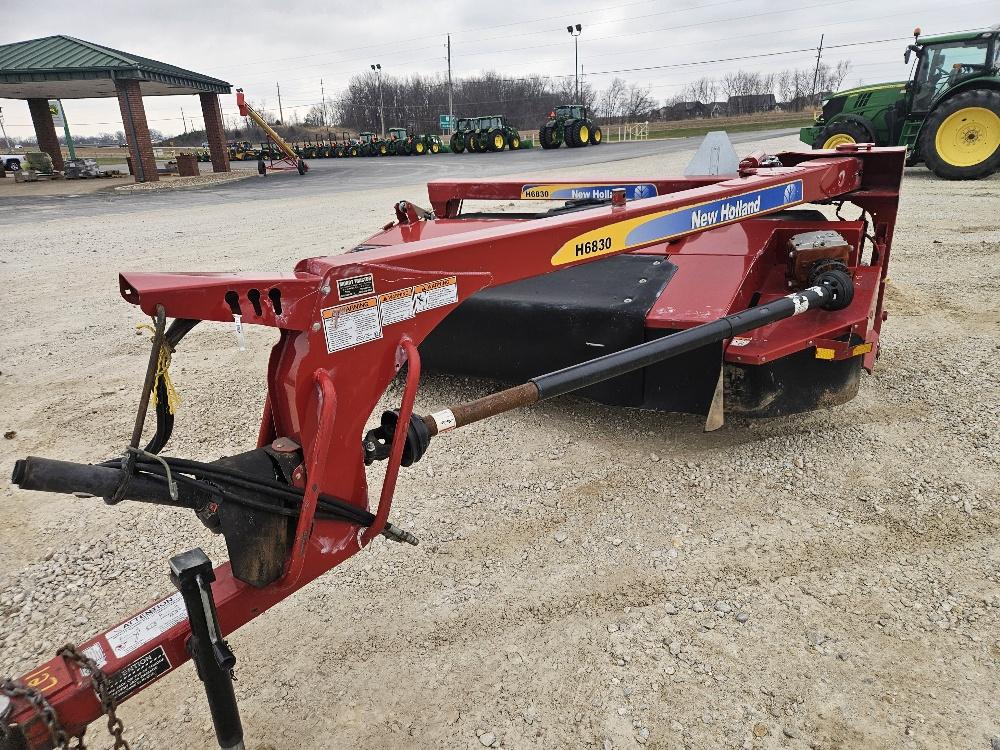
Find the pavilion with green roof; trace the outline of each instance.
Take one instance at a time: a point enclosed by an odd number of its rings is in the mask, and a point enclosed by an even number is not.
[[[48,100],[118,97],[136,181],[155,181],[158,175],[143,103],[143,96],[199,95],[214,171],[230,171],[221,109],[218,95],[232,93],[228,82],[147,58],[63,35],[57,35],[32,40],[0,45],[0,97],[27,100],[40,150],[49,153],[57,169],[63,169],[64,163]]]

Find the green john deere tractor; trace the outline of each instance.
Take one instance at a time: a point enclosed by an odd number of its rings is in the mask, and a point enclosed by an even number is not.
[[[456,122],[453,132],[450,139],[449,146],[452,153],[460,154],[467,149],[471,151],[470,144],[471,135],[475,130],[477,126],[477,118],[459,118]]]
[[[478,126],[473,135],[472,139],[475,143],[475,151],[480,152],[499,152],[505,149],[516,150],[521,147],[521,138],[518,130],[506,120],[504,115],[492,115],[478,118]]]
[[[835,148],[840,145],[861,142],[907,146],[909,166],[922,162],[937,176],[946,179],[975,179],[985,177],[1000,169],[1000,25],[991,29],[925,37],[916,28],[914,43],[908,46],[903,59],[908,63],[912,53],[917,58],[911,80],[858,88],[840,92],[825,100],[813,126],[800,130],[800,139],[814,148]]]
[[[421,134],[410,135],[405,127],[389,128],[388,140],[390,153],[397,155],[408,155],[412,154],[421,155],[440,152],[440,139],[436,136]]]
[[[600,145],[603,141],[603,131],[593,120],[588,117],[586,107],[581,104],[556,106],[549,114],[549,118],[539,129],[539,140],[543,149],[556,149],[564,142],[569,147],[581,147],[589,145]]]
[[[368,131],[359,133],[357,141],[357,148],[350,153],[351,156],[357,155],[364,156],[369,156],[388,155],[389,151],[387,142],[373,132]]]

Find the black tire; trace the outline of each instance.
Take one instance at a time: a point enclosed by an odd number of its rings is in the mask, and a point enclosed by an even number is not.
[[[554,123],[549,122],[544,124],[539,130],[539,140],[543,149],[551,149],[558,148],[560,144],[559,140],[556,134],[556,129]]]
[[[827,146],[828,142],[832,139],[841,143],[864,143],[873,142],[874,138],[870,131],[862,123],[852,120],[839,120],[831,123],[821,130],[813,145],[813,149],[835,148],[838,143],[833,143]]]
[[[405,156],[411,155],[412,151],[412,147],[410,143],[406,141],[399,141],[397,144],[397,154]]]
[[[427,151],[426,143],[421,140],[415,140],[412,145],[413,149],[413,153],[416,155],[425,155]]]
[[[951,180],[982,179],[1000,170],[1000,91],[984,89],[961,92],[943,102],[926,117],[919,139],[919,152],[928,168],[939,178]],[[962,163],[955,163],[939,153],[938,143],[943,145],[951,141],[953,152]],[[985,110],[995,116],[991,119],[988,114],[977,116],[963,115],[963,110]],[[971,146],[982,152],[982,158],[975,152],[968,151]]]
[[[378,149],[378,156],[388,156],[390,153],[388,144],[383,142],[379,144]]]
[[[603,132],[601,128],[595,124],[591,123],[590,142],[591,145],[597,146],[603,143]]]
[[[465,136],[461,133],[454,133],[451,137],[449,144],[450,149],[452,153],[461,154],[466,148]]]
[[[357,157],[359,152],[356,145],[351,145],[347,150],[347,155],[350,157]]]
[[[297,162],[297,170],[300,175],[304,175],[308,168],[304,160],[300,158]]]
[[[259,160],[257,166],[258,174],[263,176],[267,174],[266,165],[263,160]]]
[[[586,146],[589,140],[589,129],[586,139],[583,135],[581,131],[586,127],[587,123],[583,120],[575,120],[565,127],[567,145],[574,148]]]
[[[507,144],[507,140],[506,136],[500,128],[493,128],[486,135],[486,146],[489,151],[494,152],[503,151]]]
[[[515,133],[508,139],[508,147],[510,151],[521,149],[521,139],[519,133]]]

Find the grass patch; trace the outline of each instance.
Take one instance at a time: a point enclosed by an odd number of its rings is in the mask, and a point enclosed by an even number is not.
[[[752,122],[728,122],[716,120],[702,121],[695,125],[657,129],[650,128],[649,138],[659,138],[686,137],[704,135],[711,131],[724,130],[730,133],[776,129],[805,127],[814,124],[811,117],[800,117],[795,119],[785,120],[772,120]]]

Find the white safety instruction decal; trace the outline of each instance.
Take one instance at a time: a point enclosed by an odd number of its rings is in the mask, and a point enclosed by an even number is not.
[[[413,286],[398,290],[382,294],[378,296],[382,325],[387,326],[415,317],[414,305]]]
[[[82,650],[83,655],[91,659],[98,668],[102,668],[107,664],[107,659],[104,651],[99,642],[98,642]]]
[[[730,346],[735,347],[743,347],[749,345],[753,339],[746,337],[733,337],[730,342]]]
[[[121,658],[140,648],[161,635],[188,616],[181,596],[179,592],[153,605],[148,609],[109,631],[105,636],[109,646],[116,657]]]
[[[453,276],[420,284],[413,287],[414,305],[415,313],[420,313],[457,302],[457,277]]]
[[[374,296],[354,302],[323,309],[321,313],[328,354],[382,338],[382,329],[380,318],[378,299]]]
[[[344,300],[351,299],[357,297],[369,295],[374,293],[374,286],[373,275],[369,273],[363,275],[337,280],[337,287],[339,299]]]

